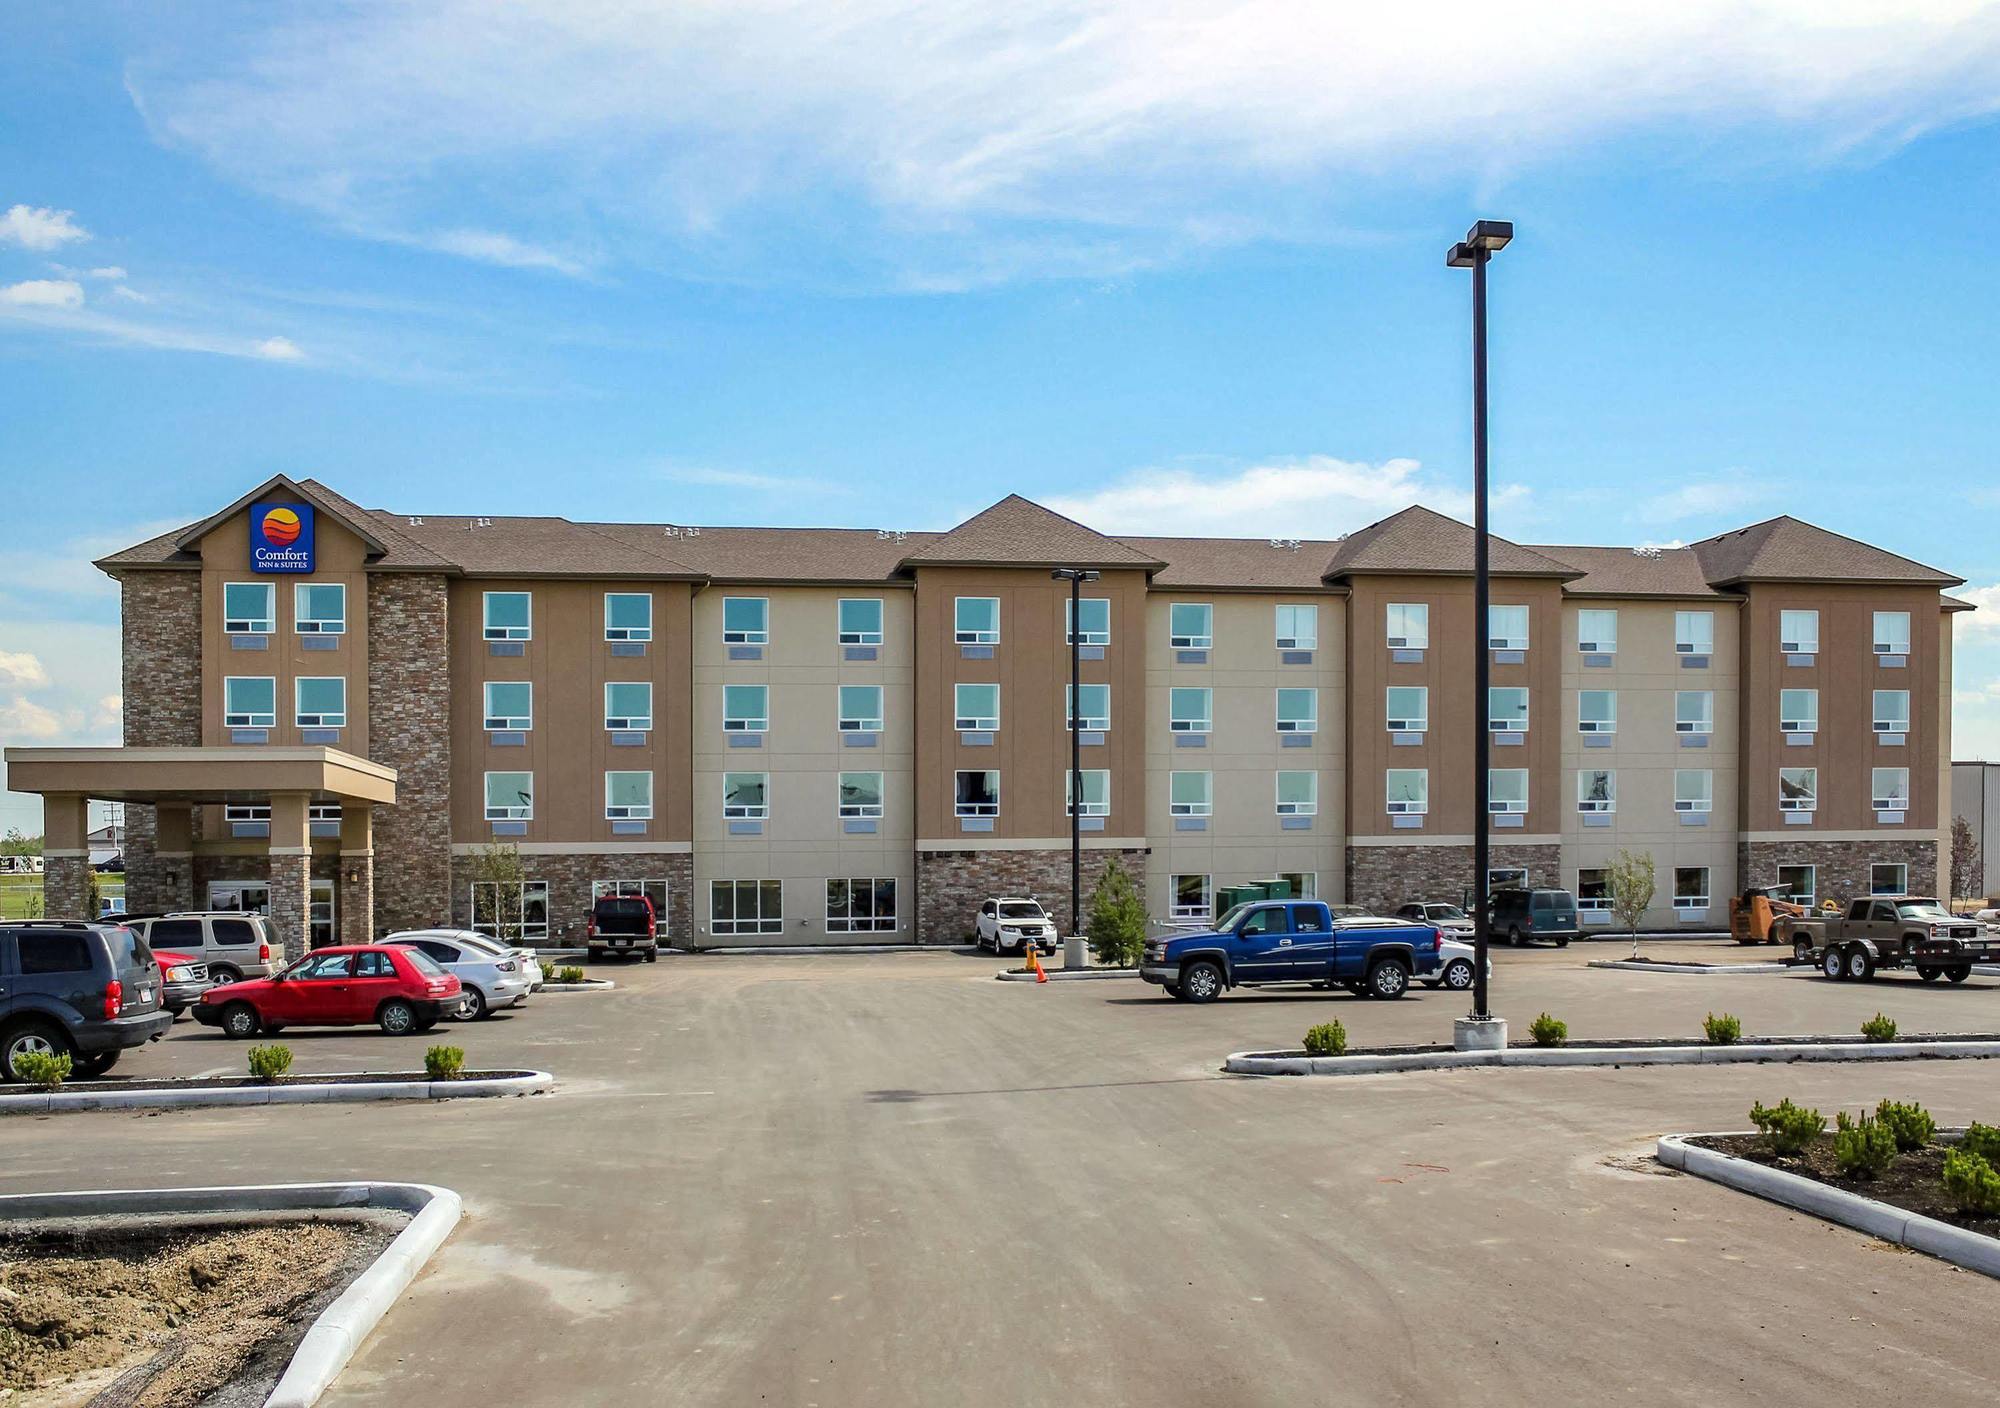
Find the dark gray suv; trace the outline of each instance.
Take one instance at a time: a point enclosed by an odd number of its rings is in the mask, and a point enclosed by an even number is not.
[[[173,1016],[161,1007],[161,979],[155,959],[143,939],[123,925],[73,922],[25,922],[0,925],[0,1080],[19,1081],[15,1060],[28,1052],[71,1056],[76,1077],[90,1078],[110,1070],[124,1050],[160,1038],[170,1026]]]

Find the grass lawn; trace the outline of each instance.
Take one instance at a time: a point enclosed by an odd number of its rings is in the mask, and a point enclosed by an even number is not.
[[[43,877],[39,875],[21,874],[0,875],[0,920],[18,919],[30,917],[32,903],[39,901],[42,893]],[[99,880],[100,894],[104,897],[122,897],[124,893],[123,877],[100,875]]]

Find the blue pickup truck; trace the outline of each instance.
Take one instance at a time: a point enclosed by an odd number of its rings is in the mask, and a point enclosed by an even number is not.
[[[1326,904],[1313,900],[1246,902],[1227,911],[1212,930],[1147,940],[1141,964],[1140,976],[1174,998],[1198,1002],[1212,1001],[1230,987],[1290,983],[1345,987],[1355,993],[1383,999],[1402,998],[1411,980],[1436,974],[1440,964],[1441,932],[1431,924],[1372,918],[1335,918]]]

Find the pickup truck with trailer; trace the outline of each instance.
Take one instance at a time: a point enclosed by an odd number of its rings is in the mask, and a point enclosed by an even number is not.
[[[1772,921],[1780,942],[1790,942],[1796,960],[1814,963],[1829,979],[1863,981],[1872,979],[1878,969],[1913,968],[1921,980],[1962,982],[1970,975],[1973,964],[2000,962],[2000,941],[1976,920],[1954,916],[1934,897],[1878,895],[1850,900],[1845,911],[1822,918],[1785,915]]]
[[[1337,918],[1324,903],[1304,899],[1241,903],[1223,914],[1212,930],[1147,939],[1139,975],[1175,999],[1210,1002],[1230,988],[1286,983],[1341,986],[1358,995],[1387,999],[1402,998],[1412,978],[1429,978],[1440,970],[1441,934],[1435,925],[1371,917]]]

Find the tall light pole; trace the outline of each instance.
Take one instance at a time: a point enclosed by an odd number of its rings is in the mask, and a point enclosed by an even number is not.
[[[1070,653],[1071,675],[1069,728],[1071,741],[1069,800],[1071,840],[1071,891],[1070,922],[1064,949],[1064,969],[1086,967],[1081,924],[1081,821],[1082,817],[1080,664],[1081,658],[1080,589],[1083,582],[1100,580],[1099,571],[1076,568],[1055,568],[1051,572],[1052,579],[1070,582],[1070,604],[1067,634]]]
[[[1448,251],[1447,266],[1472,270],[1472,319],[1475,629],[1475,717],[1474,916],[1475,937],[1473,1010],[1455,1029],[1455,1045],[1463,1049],[1505,1046],[1506,1024],[1492,1016],[1488,1001],[1490,817],[1489,788],[1490,592],[1488,497],[1488,456],[1486,278],[1490,256],[1510,243],[1514,231],[1511,222],[1480,220]]]

